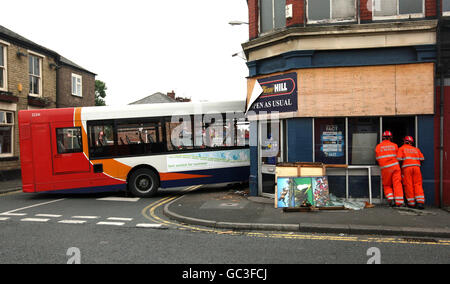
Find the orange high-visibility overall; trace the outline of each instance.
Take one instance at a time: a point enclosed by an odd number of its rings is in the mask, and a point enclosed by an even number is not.
[[[402,178],[403,184],[405,191],[405,195],[407,202],[409,206],[415,206],[416,203],[423,204],[425,203],[425,199],[422,184],[422,177],[420,167],[421,166],[420,161],[424,161],[424,157],[419,149],[410,145],[406,144],[399,148],[397,159],[402,162]]]
[[[385,196],[390,202],[394,200],[397,206],[403,205],[404,201],[403,196],[403,189],[401,179],[401,172],[399,164],[397,160],[398,145],[388,140],[385,140],[378,144],[375,149],[376,155],[376,159],[379,165],[381,170],[382,182]]]

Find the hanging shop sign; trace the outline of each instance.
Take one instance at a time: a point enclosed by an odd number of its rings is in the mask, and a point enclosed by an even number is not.
[[[262,89],[262,94],[254,101],[249,110],[256,113],[265,112],[295,112],[298,110],[297,95],[297,73],[294,72],[260,79],[257,80]]]

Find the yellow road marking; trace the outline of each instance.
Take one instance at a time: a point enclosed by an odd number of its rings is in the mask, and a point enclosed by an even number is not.
[[[161,218],[154,213],[158,208],[180,197],[180,195],[166,197],[152,203],[142,210],[142,215],[146,218],[154,222],[167,225],[171,225],[181,230],[189,230],[199,232],[215,233],[221,235],[245,235],[250,237],[265,238],[289,239],[339,241],[356,242],[392,243],[395,244],[412,244],[435,245],[439,245],[450,246],[450,240],[438,240],[435,242],[426,242],[409,241],[401,238],[385,237],[369,237],[347,236],[333,236],[325,235],[303,234],[298,234],[293,232],[281,233],[273,233],[251,232],[213,229],[205,227],[194,226],[161,219]],[[193,191],[201,187],[201,186],[193,186],[186,188],[183,192]]]
[[[13,191],[5,193],[1,193],[0,196],[7,196],[17,194],[22,192],[22,189],[20,189],[16,191]]]

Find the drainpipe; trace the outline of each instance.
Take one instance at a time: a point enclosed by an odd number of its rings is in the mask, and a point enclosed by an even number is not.
[[[441,13],[442,9],[441,5],[441,1],[437,1],[437,10],[438,22],[437,33],[438,63],[437,70],[440,75],[440,83],[439,81],[440,87],[440,143],[439,148],[440,152],[439,163],[439,205],[441,209],[443,206],[443,177],[444,155],[444,71],[442,57],[442,43],[441,41],[442,17]]]

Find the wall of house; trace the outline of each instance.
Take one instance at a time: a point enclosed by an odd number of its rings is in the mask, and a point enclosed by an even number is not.
[[[20,170],[19,130],[18,129],[18,112],[21,110],[26,110],[30,108],[29,99],[29,82],[28,49],[2,39],[2,41],[10,44],[7,47],[7,76],[8,92],[15,98],[15,102],[0,101],[0,110],[14,111],[15,116],[14,120],[13,157],[0,158],[0,171]],[[55,64],[55,58],[36,52],[43,55],[41,70],[42,86],[42,97],[46,99],[45,103],[47,108],[56,106],[56,71],[54,67],[50,66],[51,63]],[[20,51],[25,56],[18,56],[16,52]]]
[[[66,65],[62,65],[58,70],[58,97],[57,106],[62,108],[67,107],[74,107],[95,106],[95,75],[87,72],[84,72]],[[82,76],[82,97],[72,95],[72,74]]]

